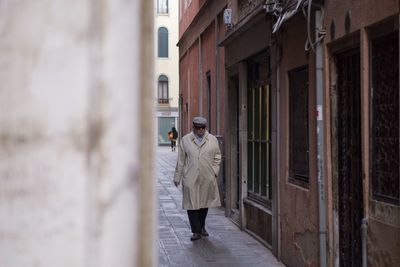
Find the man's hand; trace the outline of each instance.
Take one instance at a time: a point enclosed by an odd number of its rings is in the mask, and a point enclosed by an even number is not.
[[[179,186],[180,182],[178,181],[179,182],[174,181],[174,184],[177,188]]]

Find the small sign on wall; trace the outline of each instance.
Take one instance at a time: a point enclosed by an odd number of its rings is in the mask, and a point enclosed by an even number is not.
[[[322,105],[317,105],[316,116],[317,114],[317,121],[322,121],[323,119],[322,109]]]

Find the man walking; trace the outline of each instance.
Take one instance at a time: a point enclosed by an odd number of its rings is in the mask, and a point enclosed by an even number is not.
[[[202,117],[193,117],[193,131],[185,135],[181,140],[179,146],[178,162],[177,163],[174,178],[174,183],[177,187],[182,180],[183,202],[183,209],[187,210],[192,232],[191,242],[197,240],[204,236],[209,236],[205,228],[205,224],[208,208],[217,207],[221,205],[217,182],[217,178],[219,171],[221,159],[221,154],[216,137],[211,134],[206,130],[207,120]]]

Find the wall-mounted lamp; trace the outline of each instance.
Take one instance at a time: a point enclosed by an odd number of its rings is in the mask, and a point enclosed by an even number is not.
[[[232,27],[232,9],[226,8],[228,9],[225,9],[223,14],[224,22],[225,25],[228,30],[230,30]]]

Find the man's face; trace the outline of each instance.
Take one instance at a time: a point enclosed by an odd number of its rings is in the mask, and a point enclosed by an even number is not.
[[[205,133],[206,129],[206,126],[204,125],[193,125],[193,130],[196,135],[200,137],[203,137]]]

